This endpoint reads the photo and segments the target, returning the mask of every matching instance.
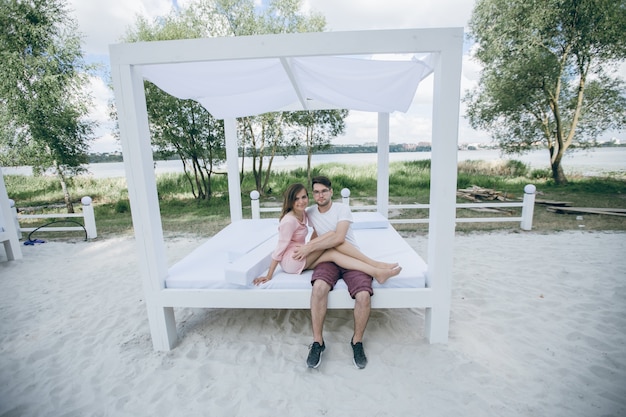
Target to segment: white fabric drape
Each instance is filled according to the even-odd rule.
[[[148,65],[142,67],[142,76],[176,98],[197,100],[214,116],[219,119],[256,115],[271,111],[343,108],[364,111],[382,112],[407,111],[412,101],[419,83],[433,71],[432,55],[422,60],[414,58],[408,61],[385,61],[366,59],[324,56],[290,58],[283,61],[277,58]]]

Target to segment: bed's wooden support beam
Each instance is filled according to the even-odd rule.
[[[390,117],[389,113],[378,113],[378,133],[377,156],[377,165],[378,169],[377,182],[377,211],[387,218],[388,218],[389,195],[389,155]]]
[[[166,251],[164,243],[154,169],[143,80],[137,69],[130,65],[113,65],[111,71],[114,87],[120,132],[124,132],[125,140],[121,141],[130,200],[132,208],[131,212],[138,253],[138,264],[143,283],[154,350],[169,350],[175,345],[177,340],[175,320],[172,309],[164,307],[153,301],[154,295],[163,290],[167,271]]]
[[[236,119],[224,119],[227,164],[227,169],[231,223],[232,222],[243,219],[240,179],[238,167],[238,140]]]
[[[8,196],[3,177],[2,171],[0,168],[0,244],[3,244],[6,254],[8,260],[18,260],[23,258],[23,257],[18,237],[18,231],[13,216],[13,211],[11,207],[11,201]]]
[[[163,289],[157,296],[157,300],[160,305],[172,307],[205,308],[238,308],[281,309],[310,309],[310,291],[298,289],[288,290],[242,289]],[[376,294],[372,299],[372,308],[427,308],[432,306],[432,290],[427,288],[388,288],[386,289],[376,289]],[[354,301],[346,290],[334,290],[329,293],[328,309],[350,309],[354,307]]]
[[[457,160],[458,138],[458,119],[460,103],[460,87],[462,60],[462,40],[453,36],[445,38],[445,45],[439,53],[434,72],[432,140],[430,199],[428,245],[428,259],[427,286],[433,289],[433,307],[426,310],[426,336],[431,343],[446,343],[448,339],[451,299],[451,289],[456,210]]]

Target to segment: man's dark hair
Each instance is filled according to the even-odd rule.
[[[324,176],[317,176],[312,178],[312,187],[316,184],[321,184],[329,188],[330,189],[332,188],[330,179],[328,177]]]

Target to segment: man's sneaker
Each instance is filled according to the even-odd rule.
[[[325,350],[325,344],[319,344],[318,342],[314,342],[310,347],[309,353],[307,359],[307,366],[310,368],[316,368],[320,365],[322,352]]]
[[[367,359],[364,350],[362,342],[358,342],[355,344],[351,341],[350,343],[353,350],[353,363],[358,369],[362,369],[366,367],[367,363]]]

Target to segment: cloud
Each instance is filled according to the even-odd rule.
[[[91,152],[100,153],[105,153],[115,151],[120,151],[121,147],[118,141],[112,135],[113,123],[109,116],[109,103],[113,98],[113,93],[109,87],[101,77],[93,76],[89,78],[89,84],[85,87],[91,96],[94,104],[89,116],[91,120],[96,122],[98,125],[94,132],[94,140],[91,145]]]
[[[83,44],[84,52],[88,55],[108,55],[108,49],[110,44],[118,43],[125,33],[128,27],[132,25],[138,15],[150,18],[167,14],[172,8],[172,0],[109,0],[105,2],[84,0],[69,0],[69,7],[78,23],[80,31],[84,40]]]
[[[460,0],[439,0],[435,1],[403,0],[349,0],[345,1],[329,0],[304,0],[304,10],[318,12],[326,17],[328,29],[333,31],[346,30],[395,29],[403,28],[464,27],[469,19],[474,5],[474,1]]]

